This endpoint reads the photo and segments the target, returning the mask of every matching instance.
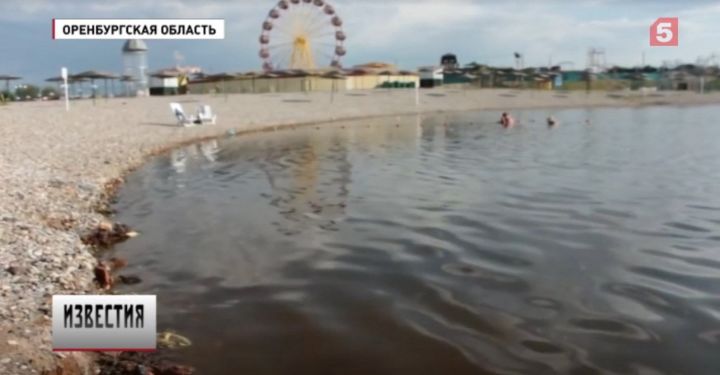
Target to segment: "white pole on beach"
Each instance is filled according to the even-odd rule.
[[[66,112],[69,112],[70,107],[69,106],[69,99],[68,78],[68,72],[66,67],[62,67],[61,70],[61,76],[64,82],[64,86],[65,102]]]
[[[419,84],[420,83],[416,82],[415,87],[415,98],[416,108],[419,108],[420,104]]]

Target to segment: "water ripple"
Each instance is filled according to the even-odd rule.
[[[158,294],[160,329],[174,329],[191,338],[195,345],[175,354],[198,368],[198,373],[299,374],[345,373],[360,374],[668,374],[717,375],[720,310],[720,186],[717,182],[720,160],[718,107],[552,110],[564,125],[550,131],[542,123],[548,110],[517,111],[521,124],[512,130],[499,127],[493,112],[370,120],[255,135],[193,145],[157,157],[128,177],[116,203],[117,218],[143,233],[106,254],[130,259],[127,273],[141,277],[142,284],[119,287],[118,292]]]

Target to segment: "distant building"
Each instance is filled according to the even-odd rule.
[[[442,86],[444,79],[444,67],[430,66],[428,67],[423,67],[419,68],[420,88],[431,88],[435,87]]]
[[[668,88],[672,90],[683,91],[694,91],[699,92],[701,89],[701,85],[702,85],[700,77],[696,75],[689,71],[677,70],[677,71],[668,72],[666,80],[670,83]]]
[[[182,75],[180,72],[174,69],[165,69],[152,73],[150,76],[150,87],[149,91],[151,96],[178,95],[180,92],[180,82]]]
[[[233,74],[224,73],[191,80],[189,84],[189,93],[197,94],[228,93],[232,94],[243,93],[277,93],[300,92],[317,92],[346,91],[347,77],[343,75],[337,75],[329,73],[311,72],[300,70],[288,70],[286,71],[264,72],[252,72]]]
[[[473,69],[465,69],[461,68],[456,55],[449,52],[441,57],[440,65],[443,70],[443,85],[450,85],[463,86],[471,83],[476,77],[469,72]]]
[[[123,76],[126,87],[126,92],[132,96],[148,96],[148,62],[147,58],[148,52],[148,48],[144,41],[137,39],[131,39],[126,41],[122,48],[123,68]]]
[[[176,66],[174,67],[162,69],[150,74],[150,95],[156,96],[163,95],[183,95],[189,93],[189,77],[194,76],[203,76],[202,68],[195,66]]]
[[[586,80],[585,75],[585,71],[579,70],[573,70],[571,71],[563,71],[561,75],[562,79],[561,77],[562,82],[566,83],[579,82],[583,82]]]
[[[443,73],[443,85],[465,85],[469,84],[473,82],[473,78],[468,74],[461,71],[457,71],[447,72],[447,71]]]
[[[237,93],[271,93],[294,92],[323,92],[357,90],[367,90],[381,88],[413,88],[419,86],[419,77],[417,73],[410,71],[398,70],[394,65],[380,62],[372,62],[347,69],[283,70],[268,72],[252,72],[233,74],[222,74],[190,80],[189,85],[189,91],[194,94],[203,94],[216,92]]]
[[[420,84],[418,74],[410,71],[400,70],[393,64],[378,62],[372,62],[358,65],[344,71],[344,74],[348,76],[347,90],[360,89],[389,88],[406,88],[415,87]]]

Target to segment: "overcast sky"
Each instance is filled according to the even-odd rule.
[[[343,62],[345,66],[371,61],[387,61],[408,69],[438,63],[441,53],[455,52],[463,64],[473,61],[496,65],[511,66],[513,51],[524,53],[526,65],[544,65],[566,61],[574,62],[574,68],[585,68],[588,47],[605,48],[608,64],[639,65],[644,50],[647,63],[657,65],[668,59],[694,63],[698,56],[707,56],[720,50],[720,1],[618,0],[476,1],[464,0],[334,0],[333,4],[345,22],[348,54]],[[52,41],[50,32],[51,18],[222,18],[226,20],[226,39],[219,41],[149,41],[151,70],[171,66],[180,58],[183,64],[200,66],[209,72],[257,70],[261,65],[257,54],[260,24],[276,1],[252,0],[0,0],[0,74],[15,74],[36,82],[59,73],[60,66],[68,66],[72,72],[93,69],[121,72],[121,41]],[[649,48],[649,26],[657,17],[680,17],[680,47]]]

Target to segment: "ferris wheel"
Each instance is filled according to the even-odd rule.
[[[285,69],[315,69],[321,66],[341,67],[341,59],[347,52],[344,46],[346,35],[342,29],[343,21],[336,13],[334,7],[324,0],[280,0],[277,4],[269,13],[262,25],[262,32],[259,39],[261,47],[259,54],[263,62],[263,69],[267,71]]]

